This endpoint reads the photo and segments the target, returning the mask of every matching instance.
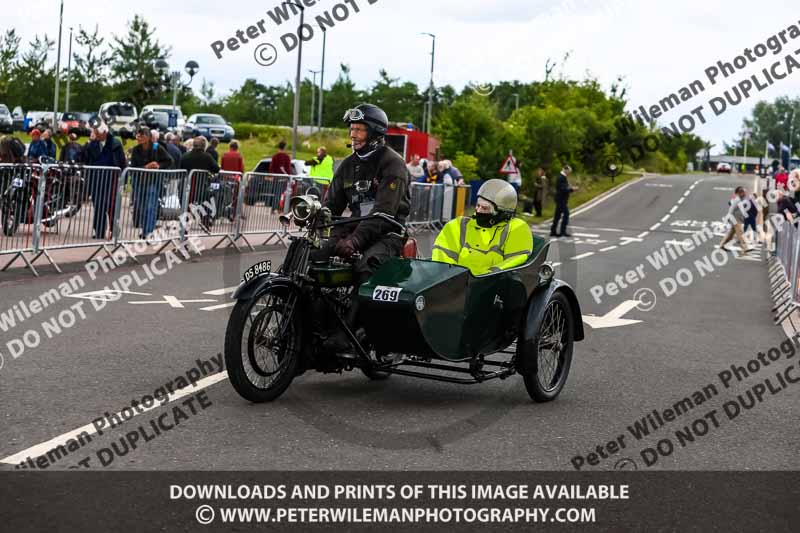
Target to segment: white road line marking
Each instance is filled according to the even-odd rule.
[[[612,250],[618,248],[617,244],[613,246],[610,246],[599,250],[599,252],[604,252]]]
[[[722,187],[714,187],[713,190],[718,191],[723,191],[730,192],[734,191],[734,188]]]
[[[559,266],[563,263],[559,262],[556,262],[551,264],[553,265],[551,266],[555,267]]]
[[[572,233],[573,236],[575,236],[587,238],[599,238],[600,235],[598,234],[592,234],[576,233]]]
[[[669,212],[672,214],[676,211],[678,210],[678,206],[676,205],[677,206],[673,206]]]
[[[202,294],[206,295],[215,296],[222,296],[222,295],[235,292],[235,290],[240,286],[236,286],[219,289],[203,292]]]
[[[573,260],[579,260],[584,258],[589,257],[595,254],[595,252],[589,252],[570,258]]]
[[[201,311],[213,311],[217,310],[231,307],[235,306],[237,302],[230,302],[228,303],[212,306],[200,308]]]
[[[657,223],[650,228],[648,229],[651,231],[655,231],[659,226],[660,228],[661,223]]]
[[[647,231],[638,235],[638,236],[636,237],[641,239],[647,236],[651,232]]]
[[[35,445],[10,456],[0,459],[0,462],[8,464],[18,464],[30,457],[35,458],[43,455],[57,447],[66,445],[69,440],[75,439],[84,432],[90,436],[97,433],[95,425],[91,423],[53,438],[45,442]],[[172,393],[167,396],[168,400],[164,405],[189,395],[215,384],[228,378],[227,372],[225,371],[204,378],[197,382],[195,386],[188,386]],[[139,410],[131,408],[134,417],[163,406],[157,400],[152,407],[145,407],[139,403]],[[122,411],[111,416],[122,418]]]
[[[159,304],[169,304],[173,308],[178,308],[182,309],[186,307],[182,303],[204,303],[217,302],[213,299],[180,300],[173,296],[169,295],[165,295],[163,301],[142,301],[128,302],[134,305]]]
[[[620,246],[624,246],[632,242],[643,242],[643,239],[630,237],[623,237],[622,236]]]
[[[670,218],[670,215],[668,214],[666,215],[659,221],[663,223],[664,222]]]
[[[683,196],[686,197],[690,196],[691,192],[692,191],[686,191]]]
[[[618,189],[612,193],[602,197],[595,201],[590,202],[589,204],[574,211],[570,216],[574,217],[606,201],[610,198],[618,194],[624,190],[632,185],[637,183],[646,178],[640,177],[629,182],[622,186]]]
[[[697,232],[689,230],[685,230],[673,229],[669,231],[671,231],[676,233],[689,234],[693,234],[697,233]]]
[[[626,231],[624,230],[608,228],[593,228],[599,231],[618,232],[623,233]]]
[[[649,187],[654,187],[667,188],[671,188],[674,186],[670,184],[659,184],[655,183],[653,184],[647,184],[644,186]]]
[[[685,201],[685,198],[683,197],[681,197],[678,201],[677,203],[680,205],[681,204]]]

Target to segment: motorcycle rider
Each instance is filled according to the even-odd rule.
[[[514,218],[517,205],[517,193],[511,184],[501,179],[491,179],[484,183],[479,190],[476,211],[473,217],[459,217],[448,222],[438,236],[433,247],[432,260],[467,267],[476,276],[497,272],[522,265],[531,256],[533,245],[533,238],[528,224],[519,218]]]
[[[362,104],[345,113],[343,121],[349,125],[353,153],[344,160],[334,175],[324,203],[323,213],[340,217],[348,206],[352,217],[382,213],[403,224],[410,211],[410,199],[409,176],[404,159],[384,143],[389,124],[387,114],[376,105]],[[312,260],[323,261],[334,255],[347,259],[358,253],[362,255],[354,264],[357,285],[346,321],[352,326],[357,316],[357,287],[364,283],[388,258],[400,256],[406,238],[395,225],[379,218],[373,218],[356,223],[333,227],[330,239],[323,248],[314,252]],[[335,337],[328,339],[327,347],[341,351],[347,349],[350,344],[345,332],[339,331]]]

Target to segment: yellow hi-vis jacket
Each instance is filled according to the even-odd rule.
[[[532,252],[533,240],[530,228],[523,220],[515,218],[488,228],[479,227],[475,219],[468,217],[458,217],[447,223],[438,236],[433,247],[432,260],[466,267],[476,276],[508,269],[524,264]]]
[[[330,185],[331,182],[334,175],[334,169],[333,171],[334,162],[332,156],[326,154],[325,158],[320,162],[319,158],[315,157],[314,160],[319,162],[316,165],[312,166],[309,172],[309,176],[314,179],[315,182],[322,185]]]

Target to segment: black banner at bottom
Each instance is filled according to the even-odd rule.
[[[31,531],[316,531],[421,531],[527,530],[556,531],[799,531],[800,527],[800,474],[796,472],[619,472],[583,473],[529,472],[47,472],[0,472],[0,529],[19,533]]]

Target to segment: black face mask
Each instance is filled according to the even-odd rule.
[[[482,213],[476,212],[473,217],[476,221],[479,227],[485,228],[489,228],[496,224],[496,221],[495,217],[498,215],[491,213]]]

